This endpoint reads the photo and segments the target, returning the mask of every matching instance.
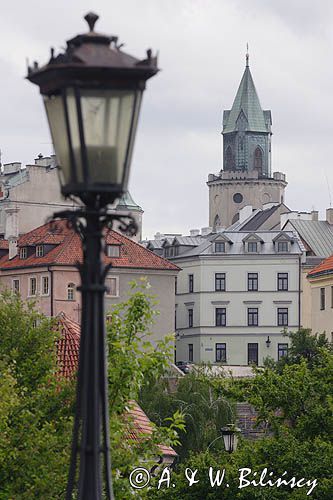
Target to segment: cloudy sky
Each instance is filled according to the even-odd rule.
[[[92,9],[100,15],[97,31],[115,34],[125,45],[124,50],[138,57],[143,57],[147,48],[159,51],[159,65],[162,71],[149,82],[144,99],[132,166],[130,189],[135,201],[144,208],[144,236],[152,237],[156,231],[187,233],[190,228],[200,228],[208,225],[208,190],[206,182],[209,173],[217,173],[221,168],[221,122],[223,109],[230,109],[245,66],[246,43],[249,42],[251,70],[263,109],[272,109],[273,123],[273,170],[286,172],[289,184],[286,194],[286,201],[290,208],[298,210],[320,209],[322,217],[330,202],[329,187],[333,197],[333,107],[332,102],[333,2],[329,0],[183,0],[92,0],[20,1],[2,5],[0,45],[1,80],[0,109],[1,113],[0,142],[3,163],[14,161],[31,164],[38,153],[50,154],[52,148],[41,100],[35,87],[24,79],[26,71],[26,58],[44,63],[48,60],[50,46],[60,50],[70,36],[87,30],[82,16]]]

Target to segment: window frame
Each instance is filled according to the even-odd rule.
[[[194,315],[193,308],[190,308],[186,311],[188,311],[188,328],[193,328],[193,319]]]
[[[28,254],[27,249],[27,247],[22,247],[20,248],[19,257],[22,261],[23,260],[27,259]]]
[[[110,275],[112,276],[107,276],[105,282],[107,289],[105,296],[108,297],[119,297],[119,278],[118,276],[114,276]],[[108,280],[115,280],[115,294],[111,294],[110,292],[110,288],[108,285]]]
[[[50,283],[49,276],[47,275],[42,275],[41,278],[40,288],[41,292],[41,296],[49,296],[50,292]],[[44,282],[45,278],[47,281],[47,293],[44,292]]]
[[[287,272],[278,272],[277,275],[277,291],[288,291],[289,289],[289,276]],[[286,281],[286,287],[285,289],[284,285]],[[284,275],[284,277],[281,276]]]
[[[288,253],[289,251],[289,242],[285,240],[278,240],[276,243],[276,249],[277,253]],[[280,246],[281,245],[285,245],[285,249],[281,249]]]
[[[120,256],[120,245],[111,244],[107,244],[106,247],[106,253],[107,257],[112,258],[119,258]],[[110,255],[111,251],[112,248],[112,250],[117,249],[117,255]]]
[[[29,297],[36,297],[37,295],[37,277],[35,276],[29,276],[28,296]],[[34,279],[35,287],[35,293],[32,293],[32,283]]]
[[[75,283],[71,282],[67,284],[67,289],[66,287],[67,295],[67,301],[71,301],[72,302],[76,300],[75,297],[76,287]],[[72,298],[69,297],[69,291],[72,290]]]
[[[256,327],[254,326],[259,326],[259,308],[252,307],[248,307],[247,310],[247,326]]]
[[[247,244],[247,253],[254,254],[258,253],[258,241],[248,241]],[[255,245],[255,250],[250,250],[250,246],[253,245]]]
[[[289,320],[289,308],[287,307],[278,307],[277,310],[277,326],[284,326],[282,327],[288,326]]]
[[[227,361],[226,343],[225,343],[217,342],[219,343],[215,343],[215,362],[220,363],[226,363]],[[221,357],[220,358],[220,359],[217,358]],[[218,354],[219,352],[219,356]]]
[[[12,281],[12,292],[15,293],[19,294],[20,292],[20,278],[13,278]],[[14,282],[17,282],[18,284],[18,288],[16,289],[15,285],[14,287]]]
[[[221,308],[222,307],[219,307],[215,308],[215,326],[218,327],[225,327],[226,325],[226,309],[225,307]]]
[[[44,245],[36,245],[36,248],[35,253],[36,257],[43,257],[44,255]]]
[[[222,273],[215,273],[215,291],[221,292],[225,292],[226,290],[226,273],[224,272]]]
[[[194,291],[194,274],[192,273],[190,274],[188,274],[188,293],[193,293]]]
[[[288,351],[289,347],[288,343],[278,343],[277,350],[277,357],[279,362],[283,357],[289,356],[288,355]],[[281,354],[282,352],[286,352],[286,354]],[[282,347],[283,346],[285,347]]]
[[[325,287],[320,287],[320,310],[325,310],[326,306],[326,294]]]
[[[255,343],[248,343],[247,346],[247,359],[248,363],[247,364],[249,365],[253,363],[257,365],[258,367],[259,361],[259,344],[254,342]],[[251,352],[253,353],[254,351],[256,355],[256,360],[250,359],[250,349],[254,349],[255,350]]]
[[[258,291],[258,287],[259,275],[257,272],[253,273],[254,272],[248,272],[247,275],[247,291]],[[254,284],[256,284],[255,288],[254,285]],[[249,276],[252,275],[252,277]],[[251,282],[251,286],[250,284]]]
[[[214,253],[226,253],[226,242],[224,241],[218,241],[214,242]],[[217,248],[221,247],[222,249],[222,250]]]
[[[191,344],[188,344],[188,358],[189,362],[193,363],[194,355],[193,343],[189,343]]]

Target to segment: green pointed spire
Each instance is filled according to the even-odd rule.
[[[225,116],[223,133],[227,133],[234,132],[238,130],[237,122],[240,115],[243,111],[247,122],[246,131],[257,132],[269,132],[268,124],[265,119],[265,114],[261,107],[260,103],[248,63],[249,57],[247,52],[246,57],[246,67],[237,92],[232,108],[229,112],[225,112]]]

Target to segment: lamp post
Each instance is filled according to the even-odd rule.
[[[56,213],[56,218],[66,218],[82,239],[83,263],[79,265],[81,280],[82,306],[80,351],[77,384],[76,407],[70,467],[66,496],[66,500],[72,500],[75,489],[79,500],[97,500],[102,498],[113,499],[110,460],[105,326],[104,321],[104,307],[105,277],[110,267],[102,264],[103,233],[104,227],[111,227],[114,219],[121,220],[123,232],[136,233],[134,219],[127,223],[121,216],[109,213],[107,207],[126,191],[134,141],[142,96],[146,81],[158,72],[157,60],[148,49],[146,59],[139,60],[121,51],[117,37],[100,34],[94,31],[98,15],[90,13],[85,16],[90,31],[70,39],[64,52],[56,55],[51,48],[51,58],[45,66],[39,67],[36,62],[28,70],[28,80],[38,85],[44,100],[47,116],[61,175],[61,192],[65,197],[78,197],[84,205],[79,210]],[[104,467],[104,482],[102,471]]]
[[[228,425],[222,428],[221,430],[221,434],[223,438],[226,451],[230,453],[237,450],[238,438],[239,433],[240,435],[241,429],[237,427],[233,424],[228,424]]]

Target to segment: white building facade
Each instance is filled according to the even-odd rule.
[[[265,358],[270,357],[277,360],[287,353],[288,340],[283,334],[284,330],[297,330],[300,325],[300,286],[302,251],[294,232],[266,231],[259,231],[255,233],[225,231],[202,238],[199,245],[185,248],[178,244],[177,239],[165,245],[166,253],[171,254],[170,247],[175,246],[174,257],[170,259],[182,269],[177,278],[176,295],[176,361],[200,362],[231,365],[263,364]]]

